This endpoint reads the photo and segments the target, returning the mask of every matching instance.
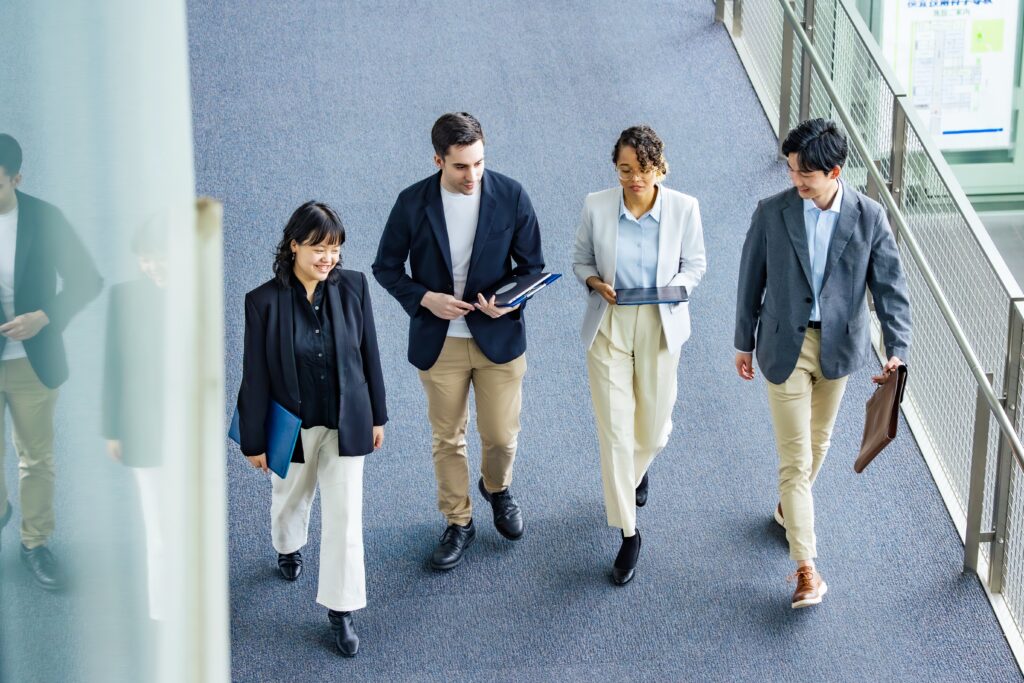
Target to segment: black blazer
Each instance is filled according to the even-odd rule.
[[[61,211],[50,203],[17,191],[18,221],[15,254],[14,307],[16,315],[42,310],[50,320],[36,336],[23,342],[27,358],[40,381],[49,388],[57,388],[67,380],[69,374],[62,334],[72,317],[100,293],[103,281],[85,247]],[[0,334],[0,352],[8,339]],[[0,323],[8,321],[0,310]],[[57,289],[58,275],[62,282],[59,293]]]
[[[408,359],[418,369],[427,370],[436,362],[446,338],[449,322],[435,316],[419,303],[427,291],[455,294],[451,255],[440,190],[439,172],[401,191],[386,224],[372,268],[377,281],[395,297],[410,316]],[[518,182],[496,172],[485,170],[482,180],[480,212],[463,299],[476,304],[478,295],[511,276],[543,272],[544,265],[538,221],[526,192]],[[526,342],[523,308],[494,320],[477,310],[464,316],[474,339],[486,357],[496,363],[507,363],[525,352]],[[410,262],[411,276],[405,270],[406,259]]]
[[[339,453],[344,456],[364,455],[373,452],[372,428],[387,423],[385,391],[367,279],[362,273],[341,269],[339,282],[325,284],[330,303],[330,314],[335,342],[340,389],[339,412]],[[273,399],[295,414],[299,414],[300,393],[294,353],[293,334],[294,292],[273,279],[251,291],[245,296],[245,332],[242,380],[238,397],[239,422],[242,453],[256,456],[266,451],[264,424],[269,399]],[[300,439],[292,458],[292,462],[304,462]]]

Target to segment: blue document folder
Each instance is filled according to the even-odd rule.
[[[299,436],[301,427],[301,420],[275,401],[271,400],[267,412],[265,420],[266,438],[266,453],[269,469],[283,479],[286,478],[296,442]],[[229,438],[240,444],[239,412],[236,406],[228,434]]]
[[[536,273],[517,277],[497,285],[491,294],[485,294],[485,298],[489,299],[492,294],[495,298],[495,304],[500,307],[513,307],[522,303],[542,289],[559,278],[562,274],[556,273]]]

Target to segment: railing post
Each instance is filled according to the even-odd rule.
[[[1015,463],[1008,441],[1000,430],[992,517],[994,537],[991,547],[988,584],[991,593],[1002,593],[1007,538],[1007,527],[1011,481],[1015,481],[1014,473]],[[1024,318],[1020,302],[1010,302],[1009,329],[1004,380],[1004,408],[1012,425],[1017,426],[1021,397],[1019,391],[1021,377],[1022,345],[1024,341]]]
[[[791,108],[794,54],[794,30],[787,16],[783,16],[783,37],[782,42],[780,92],[778,134],[779,146],[778,151],[779,157],[783,158],[781,148],[791,126]]]
[[[980,385],[977,393],[972,453],[970,471],[964,554],[964,571],[977,574],[980,545],[985,534],[981,531],[987,458],[990,412]],[[993,378],[992,373],[986,373],[986,379],[991,386]]]
[[[799,107],[799,121],[807,120],[810,116],[811,85],[813,69],[809,52],[805,48],[802,52],[800,102]],[[808,37],[813,43],[814,35],[815,0],[805,0],[804,9],[803,27]]]
[[[715,23],[724,23],[725,13],[725,6],[726,0],[715,0]]]
[[[738,37],[742,36],[742,26],[743,4],[743,0],[734,0],[733,7],[733,19],[732,34],[734,37]]]
[[[889,188],[896,205],[902,208],[903,204],[903,193],[907,122],[906,113],[904,109],[905,97],[894,97],[893,108],[892,133],[890,163],[890,177]],[[901,238],[898,229],[894,228],[894,233],[898,242]],[[890,225],[896,226],[894,218],[890,215]]]

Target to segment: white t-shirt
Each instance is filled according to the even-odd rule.
[[[477,190],[471,195],[449,192],[442,185],[441,190],[443,208],[451,254],[454,283],[454,297],[461,300],[464,293],[475,236],[478,224],[481,195],[478,183]],[[449,322],[448,336],[467,338],[473,338],[464,317]]]
[[[17,205],[13,210],[0,215],[0,302],[4,315],[8,321],[15,317],[14,298],[15,253],[17,237],[18,211]],[[26,357],[22,342],[7,339],[0,360],[8,360]]]

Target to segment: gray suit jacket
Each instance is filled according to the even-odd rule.
[[[864,364],[871,350],[866,290],[870,288],[881,325],[887,354],[907,362],[911,338],[910,306],[898,249],[882,206],[845,184],[840,216],[830,243],[819,302],[822,321],[820,363],[824,377],[832,379],[846,376]],[[769,382],[784,383],[796,366],[814,298],[802,200],[794,187],[758,203],[744,244],[739,273],[734,347],[739,351],[756,351],[758,364]]]

